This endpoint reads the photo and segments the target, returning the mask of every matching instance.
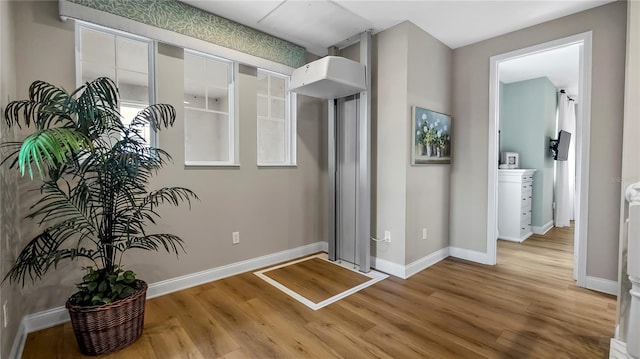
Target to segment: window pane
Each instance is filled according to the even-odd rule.
[[[229,119],[227,115],[213,113],[199,110],[185,109],[185,159],[188,161],[229,161]]]
[[[185,82],[184,86],[185,126],[185,162],[233,162],[235,157],[232,151],[234,139],[230,136],[233,131],[234,121],[229,117],[231,104],[233,97],[230,91],[230,83],[232,76],[232,64],[226,61],[185,51],[184,64]]]
[[[154,55],[150,50],[150,41],[129,37],[125,34],[113,32],[107,29],[95,29],[79,24],[76,28],[80,35],[80,60],[79,64],[82,84],[100,77],[108,77],[115,81],[118,87],[121,101],[119,110],[124,124],[128,125],[137,112],[145,108],[153,100],[149,85],[150,57]],[[139,130],[147,144],[152,145],[155,134],[148,124]],[[118,140],[123,134],[115,133],[108,136]]]
[[[203,81],[204,79],[206,59],[204,57],[185,52],[184,55],[185,79],[190,80]]]
[[[275,74],[258,69],[257,82],[258,93],[257,97],[258,149],[258,165],[290,165],[295,163],[295,145],[292,141],[292,133],[295,129],[288,106],[291,96],[288,90],[288,77]]]
[[[125,126],[128,126],[136,115],[142,110],[144,109],[144,106],[134,105],[136,104],[121,103],[120,112],[122,117],[122,121]],[[138,129],[140,130],[139,134],[144,138],[146,144],[149,145],[150,133],[150,126],[147,122],[145,125]]]
[[[121,99],[131,101],[138,102],[149,103],[148,75],[145,73],[134,72],[125,70],[118,70],[118,85]]]
[[[280,97],[280,98],[284,98],[285,94],[285,80],[282,78],[271,76],[270,91],[271,96]]]
[[[118,68],[148,74],[148,54],[149,48],[148,43],[119,37],[117,39],[117,62]]]
[[[208,59],[207,58],[206,67],[206,80],[209,85],[214,86],[221,88],[228,88],[229,82],[229,75],[230,67],[228,63],[222,63],[224,62]]]
[[[284,163],[285,159],[285,151],[286,139],[285,126],[284,122],[268,120],[258,120],[258,159],[264,163]]]
[[[268,117],[269,113],[268,108],[268,97],[258,96],[257,101],[257,113],[259,117]]]
[[[90,62],[95,64],[113,68],[115,67],[115,36],[113,35],[87,29],[81,29],[81,60],[84,62]]]
[[[268,95],[268,77],[265,73],[258,72],[257,81],[257,91],[258,95],[264,95],[264,96]]]
[[[284,100],[272,98],[271,101],[271,117],[275,119],[285,119],[286,109],[285,102]]]
[[[218,111],[228,113],[228,88],[220,88],[216,86],[210,86],[208,90],[208,110]]]
[[[206,108],[205,93],[206,85],[204,82],[198,81],[189,80],[185,79],[184,92],[184,102],[185,106],[189,107],[205,109]]]
[[[107,66],[100,64],[89,62],[81,62],[82,70],[82,84],[92,81],[100,77],[108,77],[112,79],[116,79],[116,72],[115,67],[111,66]]]

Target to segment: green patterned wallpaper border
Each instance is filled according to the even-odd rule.
[[[123,17],[152,26],[164,29],[219,45],[296,68],[306,64],[306,52],[305,48],[254,29],[175,0],[67,0],[67,1]]]

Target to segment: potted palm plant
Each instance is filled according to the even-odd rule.
[[[159,130],[173,125],[176,115],[172,105],[154,104],[139,112],[130,124],[124,124],[119,113],[119,94],[115,83],[107,78],[99,78],[82,86],[71,93],[45,82],[37,81],[30,86],[28,99],[9,103],[4,114],[8,126],[26,127],[30,132],[23,141],[3,144],[9,155],[3,160],[24,175],[41,177],[40,197],[30,208],[28,216],[40,226],[40,233],[25,245],[4,280],[24,285],[26,280],[36,280],[63,261],[80,261],[87,271],[78,285],[79,291],[70,297],[66,303],[81,352],[90,355],[97,355],[121,349],[139,337],[142,332],[147,284],[122,266],[123,253],[133,249],[157,251],[162,250],[178,255],[183,250],[183,241],[176,235],[164,233],[147,233],[148,225],[154,224],[159,217],[158,206],[165,204],[176,205],[185,202],[189,204],[198,197],[187,188],[175,187],[148,190],[150,178],[172,158],[165,151],[150,146],[141,135],[144,124]]]

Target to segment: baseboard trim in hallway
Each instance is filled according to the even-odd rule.
[[[618,282],[606,279],[590,276],[586,276],[586,288],[608,294],[612,295],[617,296],[618,286]]]

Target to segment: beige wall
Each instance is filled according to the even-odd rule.
[[[452,93],[452,50],[429,34],[411,23],[408,28],[408,64],[407,69],[408,87],[406,104],[408,113],[407,120],[407,129],[404,136],[407,140],[405,163],[407,172],[406,199],[406,250],[405,263],[409,264],[438,250],[449,246],[449,208],[450,186],[450,165],[433,165],[411,166],[410,161],[413,146],[410,142],[412,129],[411,106],[418,106],[438,112],[448,114],[452,113],[451,99]],[[427,240],[422,239],[422,228],[427,228]],[[453,136],[455,137],[456,119],[452,121]]]
[[[15,257],[16,250],[12,244],[20,241],[18,209],[19,198],[17,192],[17,177],[16,172],[8,170],[6,166],[1,166],[0,171],[0,276],[4,277]],[[15,99],[15,65],[13,57],[13,44],[14,26],[11,3],[2,1],[0,5],[0,113],[4,113],[5,107],[10,100]],[[5,328],[0,324],[0,357],[7,358],[11,349],[21,318],[25,314],[21,301],[19,287],[5,285],[0,288],[0,306],[7,304],[7,318],[2,318],[3,314],[0,309],[0,323],[6,319],[8,326]],[[0,120],[0,142],[13,140],[13,131],[8,129],[5,120]],[[4,157],[5,153],[0,150],[0,157]]]
[[[621,186],[621,198],[620,202],[621,212],[621,218],[620,222],[621,230],[619,256],[619,275],[618,312],[619,340],[627,341],[627,324],[629,312],[631,286],[627,273],[627,236],[623,229],[626,225],[624,220],[628,215],[626,199],[624,197],[624,192],[629,185],[636,182],[640,182],[640,136],[640,95],[640,1],[629,1],[627,17],[627,37],[624,117]]]
[[[411,166],[411,107],[416,105],[446,114],[451,114],[452,74],[452,50],[410,22],[404,22],[376,35],[374,43],[373,90],[374,165],[375,171],[374,188],[376,236],[383,239],[385,230],[391,231],[391,243],[376,242],[371,255],[396,263],[405,265],[448,246],[449,198],[449,165]],[[422,228],[428,228],[428,240],[422,240]]]
[[[411,23],[405,22],[377,34],[374,38],[372,69],[372,149],[376,162],[372,169],[372,174],[375,173],[375,180],[371,182],[375,194],[371,200],[375,205],[375,212],[372,207],[373,222],[377,225],[370,235],[379,238],[384,238],[384,231],[391,231],[391,243],[381,242],[372,243],[372,256],[400,264],[405,264],[406,178],[406,165],[408,142],[407,138],[409,113],[407,106],[407,95],[408,33]]]
[[[616,2],[453,50],[454,74],[453,116],[455,120],[456,131],[453,149],[455,157],[452,167],[452,176],[450,236],[451,245],[481,252],[486,252],[487,195],[487,175],[489,83],[489,58],[495,55],[587,31],[593,31],[593,52],[591,122],[590,177],[588,231],[588,260],[587,275],[612,280],[617,280],[620,185],[617,179],[621,169],[621,157],[626,16],[626,2]]]
[[[172,185],[189,187],[198,194],[201,201],[194,204],[190,212],[187,207],[162,209],[163,219],[157,230],[177,234],[185,240],[187,253],[177,259],[170,255],[132,251],[126,262],[128,267],[138,272],[139,276],[151,283],[324,240],[323,202],[321,198],[322,169],[326,168],[326,158],[320,155],[325,131],[322,102],[299,96],[298,101],[298,166],[285,168],[257,168],[256,160],[256,77],[254,68],[242,67],[237,82],[240,93],[239,98],[240,168],[184,168],[184,157],[182,91],[183,60],[179,49],[161,44],[157,58],[158,101],[175,104],[178,116],[175,127],[160,132],[159,145],[173,155],[174,161],[154,179],[153,187]],[[57,14],[57,3],[21,2],[17,5],[16,22],[16,65],[18,95],[23,98],[26,94],[26,88],[33,80],[42,79],[71,89],[75,88],[74,40],[73,22],[61,23]],[[74,291],[73,285],[80,277],[81,272],[64,270],[49,275],[34,289],[27,288],[26,313],[31,313],[62,305],[67,297]],[[231,236],[234,231],[240,231],[240,245],[231,245]]]

